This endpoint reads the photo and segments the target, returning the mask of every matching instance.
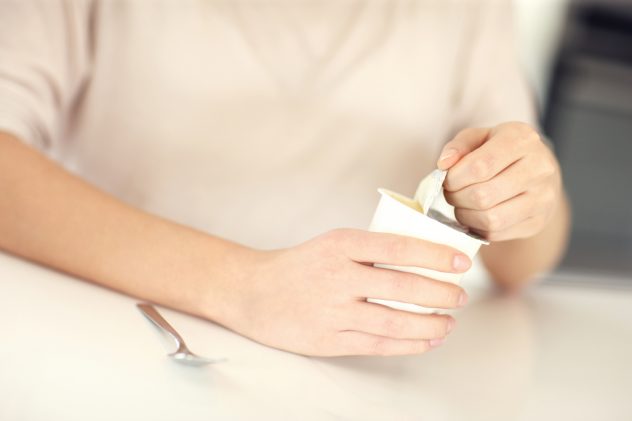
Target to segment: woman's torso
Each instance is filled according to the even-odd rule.
[[[468,48],[467,13],[458,2],[356,1],[227,1],[98,2],[91,21],[90,74],[55,153],[74,171],[131,204],[200,229],[256,247],[278,247],[290,245],[337,226],[366,228],[378,199],[377,187],[387,187],[410,195],[421,177],[431,170],[441,147],[453,130],[464,55]]]

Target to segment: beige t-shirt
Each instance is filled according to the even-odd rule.
[[[248,245],[267,248],[293,245],[334,227],[367,227],[378,199],[377,187],[385,187],[411,195],[420,179],[431,170],[443,143],[462,127],[496,124],[508,120],[535,121],[531,98],[517,65],[508,1],[438,0],[419,1],[275,0],[54,1],[0,0],[0,130],[11,132],[86,179],[128,203],[160,215]]]

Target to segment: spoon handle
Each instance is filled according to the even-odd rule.
[[[160,314],[153,306],[147,303],[138,303],[137,306],[143,315],[156,326],[162,331],[173,338],[178,348],[186,347],[184,341],[180,335]]]

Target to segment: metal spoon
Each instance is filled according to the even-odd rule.
[[[171,337],[174,341],[177,347],[175,352],[168,354],[169,357],[180,363],[193,366],[199,366],[227,361],[225,358],[215,359],[211,359],[199,356],[191,352],[186,345],[184,341],[177,331],[167,322],[153,306],[147,303],[138,303],[137,306],[143,315],[150,321],[163,333]]]

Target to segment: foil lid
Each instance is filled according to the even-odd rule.
[[[487,244],[489,244],[485,239],[474,233],[466,226],[458,222],[454,216],[454,209],[445,199],[443,185],[448,171],[436,169],[423,179],[420,183],[415,194],[414,199],[420,206],[424,214],[433,219],[439,222]]]

